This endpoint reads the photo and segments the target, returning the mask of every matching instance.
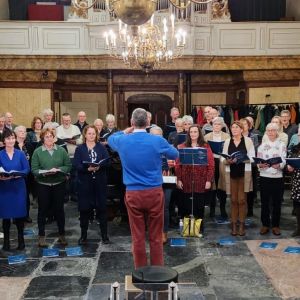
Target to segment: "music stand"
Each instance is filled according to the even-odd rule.
[[[194,217],[193,214],[194,191],[194,169],[195,165],[199,165],[206,166],[208,165],[207,152],[207,148],[198,147],[196,148],[186,148],[178,149],[179,151],[179,160],[182,166],[183,165],[192,165],[192,194],[191,198],[192,202],[192,206],[191,217]]]

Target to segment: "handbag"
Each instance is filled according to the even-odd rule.
[[[183,227],[182,236],[185,237],[201,237],[200,230],[202,222],[202,219],[195,219],[192,215],[190,218],[186,217],[184,217],[183,223]]]

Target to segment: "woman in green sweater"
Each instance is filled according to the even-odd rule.
[[[67,176],[71,169],[71,162],[67,153],[64,149],[56,145],[55,144],[55,134],[53,129],[47,128],[41,132],[40,138],[43,144],[34,151],[31,164],[33,174],[38,184],[37,194],[38,192],[38,218],[39,236],[38,247],[46,247],[48,246],[45,241],[45,226],[47,213],[50,205],[54,208],[54,213],[56,217],[59,233],[59,237],[58,242],[62,245],[67,245],[65,237],[65,221],[64,206],[65,184]]]

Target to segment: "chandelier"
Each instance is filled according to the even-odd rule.
[[[162,31],[157,25],[153,24],[153,16],[150,21],[140,26],[135,25],[131,26],[131,31],[128,30],[128,25],[119,20],[119,31],[117,35],[112,29],[104,33],[106,47],[109,51],[111,56],[118,58],[123,60],[125,64],[132,68],[141,68],[144,72],[148,73],[156,69],[160,68],[162,64],[170,63],[174,59],[183,55],[184,49],[186,42],[186,32],[180,29],[175,33],[174,19],[174,15],[171,15],[169,22],[165,17],[163,20],[163,26]]]
[[[170,3],[174,9],[179,11],[181,15],[191,4],[191,2],[198,4],[206,4],[215,0],[71,0],[75,8],[88,10],[96,3],[101,2],[111,15],[115,16],[119,23],[119,29],[117,33],[110,29],[104,33],[105,45],[110,55],[123,60],[126,65],[132,68],[140,68],[147,73],[159,68],[166,64],[183,55],[186,42],[186,32],[182,29],[175,30],[175,17],[173,13],[168,18],[164,18],[160,26],[154,23],[153,14],[157,8],[158,2]]]

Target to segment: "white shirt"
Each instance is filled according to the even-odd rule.
[[[285,164],[285,160],[287,153],[286,147],[284,143],[278,139],[277,139],[273,142],[268,139],[267,138],[265,143],[264,141],[258,148],[257,157],[261,158],[266,159],[277,157],[281,157],[282,161],[282,163],[280,163],[280,168],[276,169],[272,167],[264,169],[260,169],[260,176],[264,177],[275,178],[281,178],[283,175],[282,169],[283,169]]]
[[[60,125],[60,126],[56,128],[56,134],[58,139],[70,139],[74,137],[75,136],[79,135],[80,137],[76,139],[76,145],[75,145],[68,143],[67,144],[67,148],[69,157],[73,159],[74,155],[77,145],[82,144],[82,140],[81,133],[78,127],[72,124],[69,124],[71,125],[67,128],[63,127],[63,125]]]

